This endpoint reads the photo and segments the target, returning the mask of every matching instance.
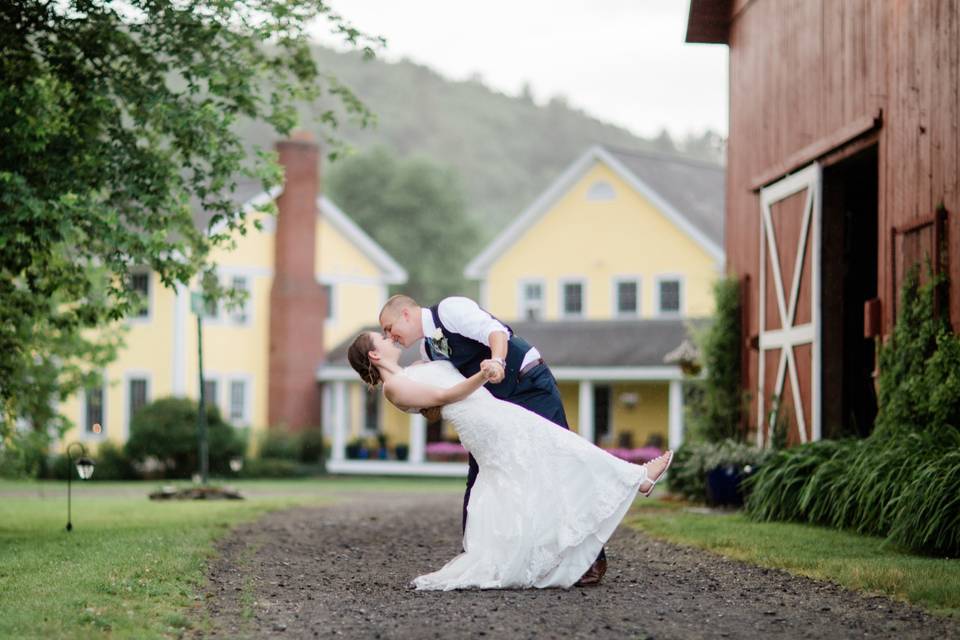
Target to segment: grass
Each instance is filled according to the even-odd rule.
[[[199,607],[198,592],[203,582],[206,563],[213,553],[215,541],[235,525],[273,510],[297,505],[330,503],[343,491],[462,491],[463,479],[337,478],[230,482],[249,498],[243,501],[151,502],[145,496],[160,484],[156,482],[73,482],[73,532],[66,533],[66,483],[0,481],[0,638],[157,638],[178,636],[203,617],[190,614],[191,607]]]
[[[628,519],[629,524],[657,538],[684,545],[706,549],[722,555],[766,567],[783,569],[789,572],[835,583],[850,589],[889,596],[918,605],[935,614],[960,618],[960,560],[935,558],[914,555],[886,544],[879,538],[816,526],[792,523],[760,523],[751,521],[740,513],[705,513],[689,511],[681,502],[649,501],[634,509]]]

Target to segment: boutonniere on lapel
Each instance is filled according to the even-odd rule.
[[[447,339],[440,328],[436,328],[430,339],[431,345],[435,352],[439,353],[446,357],[450,357],[450,348]]]

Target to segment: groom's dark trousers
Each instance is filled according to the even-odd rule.
[[[523,407],[564,428],[569,429],[560,394],[554,377],[548,366],[543,362],[532,368],[518,379],[518,384],[513,394],[503,399]],[[469,454],[467,484],[463,503],[462,526],[465,531],[470,494],[480,469],[473,456]],[[605,559],[605,550],[602,548],[597,560]]]

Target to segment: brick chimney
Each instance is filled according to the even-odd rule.
[[[309,132],[295,132],[291,139],[276,143],[280,163],[285,170],[284,189],[277,201],[278,210],[275,235],[274,274],[270,297],[268,419],[270,427],[283,426],[297,431],[321,425],[320,395],[315,372],[324,357],[323,342],[323,326],[326,304],[321,286],[316,282],[315,245],[319,183],[319,147]]]

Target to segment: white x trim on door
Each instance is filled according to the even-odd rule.
[[[801,442],[820,439],[821,432],[819,402],[820,390],[820,311],[819,307],[820,273],[819,244],[821,167],[815,163],[761,190],[760,276],[758,398],[758,422],[757,445],[763,447],[776,421],[776,412],[766,416],[765,355],[767,350],[781,349],[775,385],[771,394],[781,399],[788,372]],[[806,189],[806,197],[789,298],[786,295],[780,264],[778,242],[772,220],[771,209],[774,204]],[[802,344],[812,344],[811,383],[810,387],[812,432],[808,431],[794,348]],[[803,325],[794,325],[796,314],[808,238],[812,238],[812,264],[808,265],[811,282],[811,322]],[[781,328],[769,330],[765,329],[766,299],[766,264],[768,252]]]

